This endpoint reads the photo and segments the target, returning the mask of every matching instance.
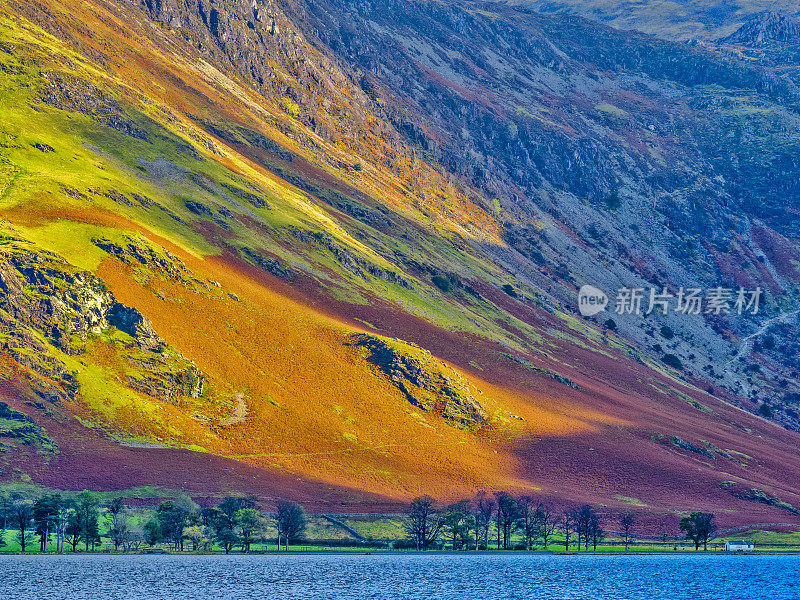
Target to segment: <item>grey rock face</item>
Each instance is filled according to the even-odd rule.
[[[370,351],[369,361],[380,369],[395,386],[403,392],[410,403],[425,411],[437,413],[451,425],[473,429],[486,423],[488,415],[484,407],[474,396],[468,384],[455,371],[449,370],[432,357],[428,351],[398,340],[388,340],[365,334],[359,334],[352,337],[353,343]]]
[[[130,336],[131,362],[142,368],[145,378],[128,377],[128,384],[135,389],[162,399],[171,400],[180,396],[198,397],[203,391],[204,376],[193,364],[179,356],[172,356],[165,341],[156,333],[150,321],[137,310],[119,303],[100,279],[90,273],[75,270],[57,256],[46,252],[29,250],[25,242],[5,237],[0,243],[0,350],[6,351],[19,363],[33,372],[56,383],[40,382],[47,392],[42,392],[50,400],[74,399],[79,390],[75,375],[58,356],[58,351],[68,355],[84,354],[91,339],[113,327]]]

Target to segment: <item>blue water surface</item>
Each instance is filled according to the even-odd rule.
[[[458,600],[528,599],[667,600],[727,600],[740,599],[800,600],[800,555],[719,555],[688,552],[684,554],[639,555],[454,554],[324,554],[200,556],[149,555],[145,556],[84,555],[48,556],[0,556],[0,598],[40,599],[167,600],[247,599],[294,600],[334,599],[383,600],[438,598]]]

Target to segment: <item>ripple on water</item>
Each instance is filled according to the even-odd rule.
[[[151,555],[147,556],[0,556],[0,598],[51,598],[119,600],[249,600],[255,598],[313,600],[334,598],[344,600],[405,600],[438,597],[460,600],[529,599],[558,600],[590,598],[600,600],[726,600],[742,596],[787,600],[800,598],[800,556],[783,556],[678,554],[632,556],[495,554],[348,554],[192,556]]]

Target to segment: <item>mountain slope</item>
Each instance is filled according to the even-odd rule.
[[[333,2],[294,8],[297,22],[304,23],[309,34],[374,77],[404,110],[392,121],[434,161],[439,162],[494,200],[505,244],[482,243],[482,249],[517,277],[556,298],[562,306],[574,306],[575,287],[589,283],[613,295],[620,287],[671,288],[761,287],[765,292],[764,310],[768,316],[795,315],[798,279],[797,134],[797,85],[783,74],[709,47],[670,43],[637,33],[621,33],[578,18],[542,16],[527,10],[483,3],[390,2],[363,4]],[[784,404],[786,383],[796,381],[793,323],[772,330],[782,351],[752,358],[764,367],[758,377],[752,377],[752,364],[740,361],[739,341],[758,330],[764,318],[738,314],[695,320],[653,313],[648,322],[639,317],[613,316],[619,331],[656,355],[675,354],[693,373],[738,394],[790,410],[779,420],[795,428],[791,398]],[[341,15],[337,24],[326,21],[329,14]]]
[[[628,126],[595,120],[594,134],[565,135],[566,112],[536,126],[528,103],[513,112],[496,109],[510,92],[492,78],[496,98],[456,73],[472,71],[476,59],[436,48],[440,73],[386,39],[360,39],[357,17],[388,28],[378,17],[331,4],[342,30],[323,27],[304,6],[74,3],[3,4],[0,214],[3,220],[3,282],[18,281],[16,295],[4,294],[2,401],[43,428],[29,445],[2,434],[4,478],[26,476],[49,485],[121,488],[149,482],[206,494],[238,489],[276,497],[314,498],[324,506],[394,503],[424,492],[455,499],[481,488],[530,490],[563,502],[591,501],[624,507],[633,497],[654,515],[681,509],[727,507],[730,522],[787,522],[798,505],[796,434],[732,406],[746,401],[720,388],[667,367],[636,339],[639,323],[619,324],[633,342],[569,312],[576,281],[613,254],[589,247],[581,223],[568,223],[564,209],[593,210],[596,221],[624,221],[639,209],[631,193],[620,216],[595,206],[613,174],[620,174],[619,138]],[[518,154],[501,152],[498,124],[525,139],[552,145],[552,157],[572,155],[589,165],[572,144],[599,144],[614,156],[577,180],[572,166],[513,171]],[[509,14],[483,16],[471,7],[455,7],[437,20],[405,4],[396,21],[416,36],[448,33],[466,13],[508,29]],[[795,248],[781,232],[788,216],[764,214],[753,235]],[[740,84],[760,86],[759,73],[743,75],[703,53],[695,60]],[[392,73],[371,74],[358,50],[373,46],[392,58]],[[781,120],[793,118],[780,104],[794,92],[778,87],[763,92]],[[538,24],[543,60],[566,53],[546,43],[557,21]],[[523,228],[547,232],[537,253],[517,240]],[[585,82],[591,69],[562,56],[564,72]],[[633,259],[606,272],[643,278]],[[788,271],[773,292],[775,298],[792,290],[797,279]],[[48,299],[56,288],[74,303],[68,311]],[[404,89],[422,71],[428,74],[425,92]],[[635,36],[623,39],[649,57],[650,41]],[[679,147],[679,162],[689,165],[702,150]],[[685,277],[711,279],[717,272],[691,267]],[[107,305],[124,307],[128,320],[109,319]],[[538,206],[531,198],[535,188],[555,199]],[[717,341],[711,325],[700,323],[701,339]],[[43,279],[31,263],[64,274]],[[23,324],[20,306],[42,317]],[[775,503],[755,502],[755,490],[763,490]],[[640,170],[623,172],[631,183],[641,179]],[[653,65],[637,81],[653,81]],[[583,21],[561,23],[586,31]],[[462,128],[458,143],[447,133]],[[492,167],[481,177],[475,165]],[[626,96],[627,84],[611,91]]]
[[[780,0],[727,0],[722,2],[715,0],[690,0],[679,2],[641,2],[634,4],[612,0],[519,0],[511,3],[532,8],[545,13],[563,13],[576,14],[599,21],[620,29],[633,29],[668,39],[684,40],[691,39],[717,39],[736,31],[750,16],[767,11],[772,11],[786,15],[798,15],[798,9],[796,3]]]

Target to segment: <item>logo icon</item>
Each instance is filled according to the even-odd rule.
[[[580,288],[578,296],[578,306],[580,314],[587,317],[593,316],[605,310],[609,301],[608,297],[602,290],[590,285],[585,285]]]

